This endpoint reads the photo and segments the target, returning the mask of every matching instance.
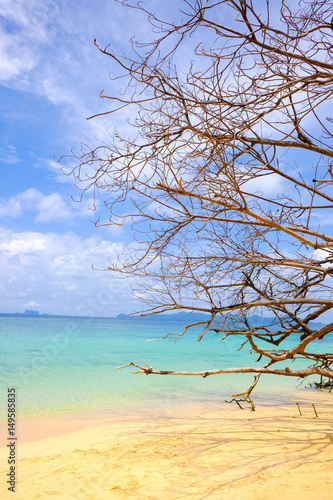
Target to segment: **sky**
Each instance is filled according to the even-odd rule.
[[[72,158],[59,159],[73,150],[79,152],[82,143],[93,145],[108,137],[115,126],[121,126],[113,115],[87,120],[90,116],[107,111],[107,102],[99,97],[101,91],[114,95],[120,83],[111,81],[113,68],[110,59],[98,51],[94,44],[94,38],[102,48],[111,43],[111,49],[120,54],[127,54],[132,36],[140,40],[149,40],[152,36],[145,14],[135,9],[126,8],[114,0],[72,0],[1,0],[0,5],[0,164],[1,172],[0,195],[0,312],[20,313],[30,309],[49,314],[109,316],[141,310],[142,306],[132,298],[130,280],[118,280],[109,272],[101,270],[132,240],[127,228],[95,227],[94,222],[99,216],[89,208],[91,200],[87,197],[83,203],[78,203],[79,193],[75,188],[73,178],[62,173],[61,166],[68,170],[74,165]],[[149,10],[174,19],[180,4],[179,0],[169,0],[166,5],[158,0],[145,0],[144,6]],[[275,191],[283,189],[275,183],[271,188]],[[268,196],[270,187],[266,181],[265,188]]]
[[[30,309],[49,314],[112,316],[137,310],[138,306],[131,297],[129,281],[115,279],[110,273],[91,269],[105,267],[128,240],[128,236],[123,229],[95,228],[93,222],[97,216],[89,209],[89,200],[78,204],[71,199],[79,197],[73,179],[62,174],[58,161],[61,156],[80,149],[81,142],[93,143],[104,138],[115,125],[112,120],[102,119],[89,120],[85,118],[104,110],[99,94],[103,89],[110,92],[113,84],[110,79],[110,61],[97,50],[93,43],[94,39],[103,47],[110,43],[117,52],[124,53],[129,46],[129,40],[134,35],[139,38],[146,34],[147,24],[143,15],[135,9],[127,9],[113,0],[74,1],[54,0],[3,0],[0,4],[0,128],[0,164],[1,172],[0,195],[0,312],[23,312]],[[72,160],[66,160],[60,165],[70,168]],[[156,6],[158,1],[148,1],[150,7]]]

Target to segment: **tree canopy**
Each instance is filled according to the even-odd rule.
[[[100,93],[109,108],[103,114],[125,122],[123,135],[115,130],[110,140],[93,148],[83,146],[73,173],[83,194],[92,190],[103,195],[110,219],[95,224],[131,224],[135,242],[108,269],[133,278],[137,296],[146,303],[146,314],[177,310],[204,312],[210,314],[203,322],[199,341],[210,328],[220,332],[221,341],[231,335],[238,336],[243,349],[249,348],[259,356],[255,367],[212,370],[193,374],[205,376],[217,373],[246,372],[255,374],[254,385],[237,396],[248,399],[261,374],[267,373],[304,378],[313,374],[333,380],[333,353],[315,353],[310,344],[333,331],[332,308],[333,238],[331,234],[333,201],[332,141],[333,41],[332,2],[324,0],[295,1],[207,0],[179,1],[180,11],[170,13],[166,21],[146,10],[155,38],[147,42],[132,41],[132,56],[117,56],[110,46],[103,48],[95,41],[97,48],[110,59],[112,76],[119,85],[119,94]],[[143,373],[179,374],[187,372],[167,372],[132,362]],[[271,319],[263,326],[254,326],[249,319],[255,313]],[[291,369],[294,358],[306,358],[307,367]],[[284,349],[282,342],[288,338],[293,340],[293,348]],[[182,332],[169,334],[176,340],[187,332],[189,325]],[[130,6],[126,7],[145,10],[141,4]]]

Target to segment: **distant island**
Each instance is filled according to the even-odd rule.
[[[122,320],[140,320],[159,321],[168,322],[172,321],[183,322],[184,324],[188,324],[203,321],[207,321],[211,315],[197,312],[182,312],[167,314],[155,314],[148,316],[130,316],[123,314],[117,315],[115,319]],[[274,318],[270,317],[262,317],[258,315],[254,314],[248,318],[249,323],[251,327],[259,327],[268,326],[272,324]],[[323,323],[310,321],[309,324],[309,328],[317,329],[323,326]],[[217,319],[214,324],[218,323],[222,320]]]
[[[25,311],[24,315],[33,316],[39,316],[39,311],[29,310],[25,310]]]
[[[24,313],[0,313],[0,318],[3,317],[42,318],[65,318],[100,319],[110,319],[123,321],[124,320],[159,322],[172,322],[183,323],[183,325],[193,323],[207,321],[210,316],[209,314],[197,312],[182,312],[166,314],[165,313],[149,315],[145,316],[120,314],[115,317],[101,317],[97,316],[93,317],[50,314],[44,313],[42,314],[38,311],[29,309],[24,311]],[[273,317],[261,317],[258,315],[254,314],[248,318],[250,326],[254,327],[262,327],[271,325],[273,321]],[[317,329],[323,326],[323,323],[310,321],[309,324],[309,328]],[[216,320],[215,324],[219,322],[221,320]],[[214,323],[212,325],[213,328]]]
[[[51,317],[54,315],[44,314],[40,314],[39,311],[32,310],[28,309],[23,313],[17,313],[19,312],[11,313],[0,313],[0,317],[10,317],[14,316],[23,317]]]

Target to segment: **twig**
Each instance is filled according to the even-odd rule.
[[[316,416],[318,419],[318,415],[314,404],[312,402],[312,406],[314,410]]]

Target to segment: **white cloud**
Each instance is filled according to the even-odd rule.
[[[77,165],[72,159],[64,158],[60,161],[38,158],[34,166],[39,169],[43,169],[47,168],[51,173],[50,177],[56,181],[56,182],[63,183],[73,184],[73,176],[70,174]]]
[[[17,236],[13,237],[9,240],[4,240],[0,242],[0,251],[5,252],[10,252],[11,256],[16,255],[21,255],[34,253],[46,250],[45,243],[45,239],[41,235],[33,233],[23,233],[21,237]]]
[[[18,312],[30,307],[38,307],[41,312],[74,315],[115,315],[121,312],[129,312],[134,308],[131,299],[129,283],[123,280],[115,280],[109,272],[96,271],[92,269],[93,263],[96,268],[106,267],[110,259],[116,259],[116,255],[123,251],[123,244],[95,237],[89,238],[82,238],[72,233],[57,234],[53,233],[44,234],[37,232],[15,232],[0,228],[0,266],[3,271],[0,276],[1,312]]]
[[[323,261],[325,260],[329,261],[324,264],[323,263],[323,267],[332,267],[333,249],[331,248],[321,248],[323,249],[318,249],[314,250],[312,257],[317,260]]]
[[[0,5],[0,83],[12,89],[25,91],[41,96],[61,109],[60,132],[55,140],[71,148],[83,141],[93,145],[109,138],[108,133],[116,124],[120,132],[128,129],[126,114],[132,118],[132,111],[122,110],[121,120],[116,116],[106,116],[93,120],[86,121],[87,117],[100,112],[108,111],[113,105],[105,99],[101,100],[99,95],[103,88],[106,94],[117,94],[121,83],[112,81],[109,76],[113,77],[120,68],[106,56],[100,53],[94,44],[95,37],[102,49],[112,42],[111,50],[119,54],[127,54],[131,49],[130,39],[134,36],[138,39],[145,40],[151,36],[145,14],[136,9],[124,8],[120,2],[113,1],[109,2],[84,0],[71,2],[46,0],[1,0]],[[174,0],[168,3],[168,8],[155,0],[147,7],[154,10],[178,13],[178,2]],[[17,108],[14,119],[19,121],[23,111]],[[37,104],[33,111],[38,115],[41,111]]]
[[[37,202],[37,209],[39,213],[36,218],[36,222],[46,222],[59,219],[65,219],[72,216],[72,212],[66,205],[66,204],[62,198],[58,193],[54,193],[47,196],[40,196]]]
[[[34,307],[38,307],[39,304],[37,302],[33,301],[29,301],[28,303],[24,304],[23,303],[24,307],[30,308]]]
[[[36,49],[40,43],[47,41],[47,34],[44,23],[46,11],[45,9],[46,5],[41,4],[38,0],[26,0],[24,3],[19,0],[3,0],[0,5],[0,13],[3,22],[0,25],[0,81],[5,84],[14,80],[21,88],[25,88],[28,83],[28,73],[37,66],[39,58],[38,52]]]
[[[36,218],[36,222],[49,222],[59,220],[65,220],[72,219],[82,214],[81,205],[78,210],[68,206],[59,193],[53,193],[46,196],[34,188],[31,188],[7,200],[0,200],[0,217],[17,217],[27,211],[33,211],[37,213]]]
[[[262,193],[263,196],[270,197],[275,196],[279,194],[285,193],[288,188],[287,182],[279,175],[274,173],[270,175],[264,176],[259,176],[254,178],[243,184],[242,188],[246,191],[250,193]]]
[[[145,28],[137,21],[139,13],[130,9],[126,13],[122,6],[115,2],[110,3],[100,2],[92,4],[88,1],[76,2],[55,2],[51,0],[3,0],[0,4],[0,82],[7,86],[29,91],[42,95],[56,105],[66,102],[80,114],[88,90],[90,103],[92,85],[96,90],[96,103],[101,89],[110,81],[108,77],[108,59],[100,54],[93,43],[94,38],[98,38],[103,47],[112,41],[120,46],[135,33]],[[90,113],[83,110],[85,118]]]

